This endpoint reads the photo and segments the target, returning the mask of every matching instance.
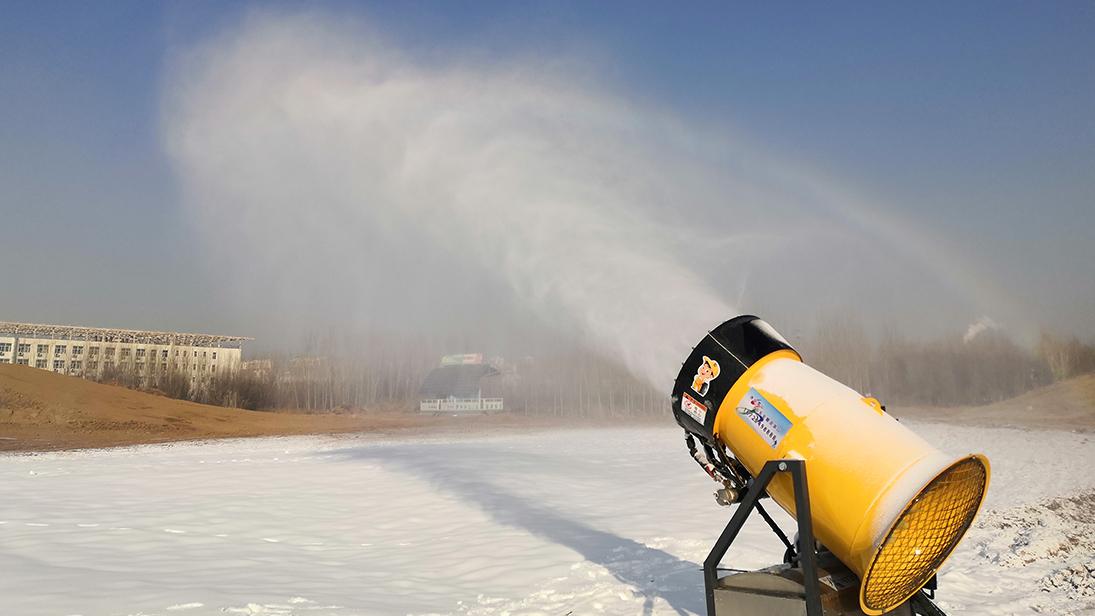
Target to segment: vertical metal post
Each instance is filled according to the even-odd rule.
[[[822,616],[818,575],[817,554],[813,530],[805,463],[801,460],[788,460],[784,463],[791,473],[795,498],[795,516],[798,528],[799,544],[798,549],[799,565],[803,573],[806,604],[808,616]]]

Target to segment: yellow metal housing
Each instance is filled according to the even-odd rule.
[[[948,457],[883,411],[877,400],[866,397],[804,364],[793,350],[778,350],[754,362],[735,382],[718,407],[713,432],[755,477],[766,461],[793,458],[806,460],[815,537],[861,578],[860,603],[865,614],[880,615],[901,605],[932,577],[968,529],[983,501],[989,478],[988,459],[978,454],[961,457]],[[790,477],[780,475],[775,478],[767,491],[782,508],[794,514],[794,498]]]

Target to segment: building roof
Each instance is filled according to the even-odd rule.
[[[237,348],[245,341],[254,340],[248,337],[190,333],[167,332],[108,328],[5,322],[0,321],[0,335],[34,338],[46,338],[62,340],[139,343],[148,344]]]
[[[448,365],[436,368],[427,375],[419,391],[420,395],[425,399],[446,398],[474,398],[478,396],[480,389],[480,380],[485,377],[500,374],[497,370],[490,365],[480,364],[467,364],[465,365]]]

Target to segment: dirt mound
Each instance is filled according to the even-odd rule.
[[[1026,393],[1015,398],[988,405],[975,407],[896,407],[889,409],[896,417],[984,426],[1072,430],[1087,432],[1095,432],[1095,373],[1069,379]]]
[[[197,404],[98,383],[19,365],[0,364],[0,450],[33,450],[107,446],[209,438],[383,430],[413,427],[428,423],[429,419],[410,415],[373,415],[276,413],[248,411]]]

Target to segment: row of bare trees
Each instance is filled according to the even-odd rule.
[[[873,394],[889,404],[960,405],[981,404],[1009,398],[1052,381],[1095,370],[1095,347],[1075,339],[1060,339],[1046,334],[1032,351],[1018,345],[999,330],[987,330],[968,340],[958,335],[925,341],[909,339],[894,331],[873,339],[856,319],[842,316],[820,320],[813,336],[796,342],[808,363],[861,392]],[[271,354],[246,362],[243,370],[195,384],[186,374],[169,372],[143,384],[167,396],[218,405],[254,409],[291,409],[311,412],[349,410],[409,411],[416,408],[420,384],[446,351],[475,349],[470,343],[411,336],[348,337],[312,337],[299,353]],[[533,344],[521,349],[530,353],[494,362],[503,374],[483,380],[485,397],[503,396],[508,411],[532,415],[589,418],[663,414],[668,412],[667,391],[658,391],[600,355],[575,347]],[[142,384],[138,376],[115,371],[101,379],[137,388]]]
[[[887,403],[945,406],[986,404],[1009,398],[1054,381],[1095,371],[1095,346],[1082,343],[1076,338],[1064,340],[1043,332],[1035,349],[1021,348],[1000,329],[988,329],[971,336],[954,335],[930,340],[911,340],[892,330],[873,342],[860,323],[850,316],[834,316],[821,320],[813,336],[800,345],[807,362],[859,391],[872,394]]]
[[[1062,338],[1043,333],[1039,341],[1037,351],[1039,356],[1044,359],[1054,379],[1058,380],[1095,372],[1095,345],[1085,344],[1076,337]]]
[[[403,346],[384,352],[374,348],[372,354],[361,356],[273,356],[250,362],[242,375],[264,384],[273,408],[287,408],[311,411],[368,409],[394,411],[416,408],[419,387],[430,370],[437,367],[441,352],[409,351]],[[497,357],[493,362],[502,374],[482,380],[483,397],[503,397],[507,410],[520,413],[591,418],[628,414],[654,414],[667,410],[666,392],[657,392],[634,378],[618,365],[590,352],[574,350],[570,352],[505,361]]]
[[[245,362],[241,370],[196,382],[185,373],[173,371],[154,375],[140,374],[115,368],[102,373],[98,380],[196,402],[249,409],[290,409],[308,412],[333,411],[403,411],[417,408],[419,387],[445,351],[453,348],[440,341],[377,337],[367,341],[338,339],[312,340],[300,354],[270,354]],[[652,415],[668,411],[667,395],[635,379],[619,365],[579,348],[564,348],[508,360],[490,358],[501,374],[483,379],[483,397],[503,397],[507,410],[525,414],[595,418],[639,414]]]

